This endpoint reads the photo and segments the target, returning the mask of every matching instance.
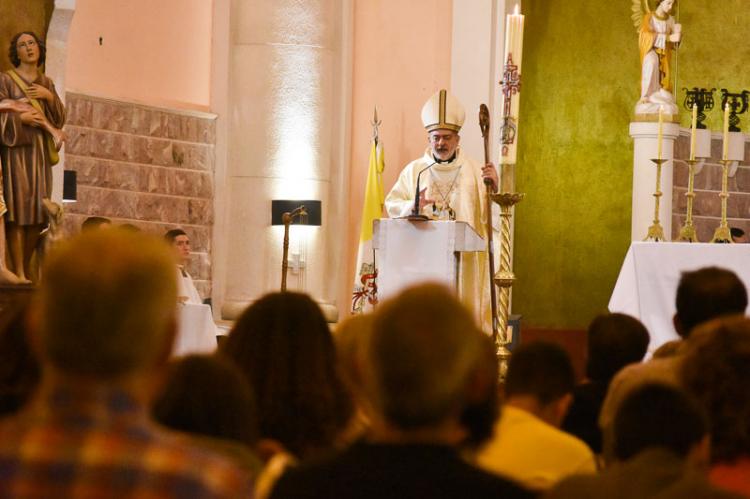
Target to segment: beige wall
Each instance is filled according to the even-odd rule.
[[[452,0],[356,0],[354,6],[354,30],[350,178],[348,241],[347,267],[338,300],[340,314],[347,314],[350,305],[359,233],[359,228],[368,163],[373,109],[376,105],[381,120],[380,137],[384,146],[386,167],[383,178],[386,193],[391,188],[404,165],[422,154],[427,144],[426,135],[420,120],[421,107],[437,88],[449,88],[451,80],[451,46]]]
[[[295,227],[290,231],[289,260],[304,263],[302,268],[289,270],[287,284],[289,289],[307,292],[317,300],[331,303],[337,294],[344,241],[341,231],[345,224],[346,205],[342,206],[348,158],[339,153],[345,148],[345,111],[348,107],[349,76],[345,70],[349,41],[351,0],[253,0],[233,0],[228,4],[217,1],[216,20],[226,23],[216,31],[229,30],[230,38],[221,42],[226,52],[215,51],[215,64],[225,60],[226,83],[215,81],[216,86],[226,86],[227,102],[219,102],[219,88],[214,95],[214,110],[221,115],[217,130],[226,136],[226,163],[217,166],[217,226],[213,238],[217,252],[215,304],[220,305],[223,317],[233,317],[237,310],[266,293],[278,289],[281,275],[283,226],[271,227],[271,199],[317,199],[322,201],[322,227]]]
[[[352,148],[345,168],[350,173],[348,198],[345,203],[351,216],[340,232],[342,237],[335,245],[342,249],[346,264],[336,281],[336,297],[341,315],[347,313],[349,307],[363,194],[368,158],[373,107],[377,106],[381,124],[381,137],[386,153],[385,189],[390,189],[402,167],[409,161],[422,154],[426,144],[426,137],[419,118],[422,104],[436,89],[451,86],[451,35],[453,0],[354,0],[353,65],[350,136]],[[78,0],[70,36],[67,90],[121,100],[174,108],[209,109],[211,91],[212,2],[207,0]]]
[[[210,91],[210,73],[212,0],[77,0],[75,14],[70,31],[67,68],[67,90],[121,100],[174,108],[208,110]]]

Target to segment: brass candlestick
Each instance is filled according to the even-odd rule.
[[[732,243],[731,232],[727,220],[727,201],[729,197],[728,188],[728,174],[729,166],[733,160],[723,159],[719,161],[722,165],[722,190],[719,196],[721,199],[721,219],[719,227],[716,228],[711,243]]]
[[[689,168],[688,191],[685,195],[687,199],[686,221],[680,230],[678,240],[686,242],[699,242],[692,218],[693,201],[695,196],[694,189],[695,164],[699,161],[695,159],[689,159],[687,161]]]
[[[665,239],[663,227],[661,226],[659,213],[660,205],[660,199],[663,194],[661,191],[661,178],[662,164],[669,160],[656,157],[656,159],[650,159],[656,166],[656,189],[653,195],[655,199],[655,207],[653,224],[648,228],[648,232],[644,241],[648,241],[650,240],[656,242],[664,241]]]
[[[307,215],[307,213],[304,205],[300,205],[291,212],[285,212],[282,216],[282,221],[284,225],[283,251],[282,258],[282,268],[281,291],[285,292],[287,288],[288,254],[289,240],[289,232],[290,226],[295,218],[299,217],[303,217]]]
[[[508,364],[511,354],[508,348],[510,342],[507,331],[510,309],[510,292],[515,279],[511,263],[512,248],[511,239],[511,227],[512,207],[524,199],[524,193],[503,192],[489,195],[491,200],[500,205],[501,231],[500,266],[494,277],[494,282],[499,288],[498,326],[499,332],[496,343],[500,380],[504,380],[507,373]]]

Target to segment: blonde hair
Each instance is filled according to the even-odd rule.
[[[49,255],[45,264],[39,299],[40,323],[39,338],[44,360],[63,372],[107,378],[130,373],[154,364],[171,346],[176,310],[176,278],[172,251],[161,239],[143,234],[112,230],[86,233],[62,243]]]

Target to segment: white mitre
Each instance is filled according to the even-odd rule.
[[[457,98],[450,94],[445,89],[441,89],[432,96],[425,104],[422,109],[421,116],[423,124],[428,132],[439,129],[448,129],[457,132],[461,129],[465,119],[465,110]]]

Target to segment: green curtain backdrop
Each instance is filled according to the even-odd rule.
[[[525,326],[549,328],[584,328],[596,313],[604,312],[630,241],[632,173],[632,143],[627,130],[639,92],[639,66],[636,30],[630,18],[631,0],[523,0],[523,10],[526,17],[517,188],[528,196],[516,209],[513,312],[523,314]],[[683,1],[679,3],[679,21],[683,23],[684,39],[679,51],[677,74],[677,101],[682,109],[683,86],[726,87],[735,92],[750,87],[750,43],[745,33],[750,21],[750,3],[745,0]],[[715,130],[721,130],[721,116],[717,91],[717,106],[707,122]],[[689,126],[689,114],[683,111],[683,126]],[[750,131],[750,118],[747,114],[745,132]]]

